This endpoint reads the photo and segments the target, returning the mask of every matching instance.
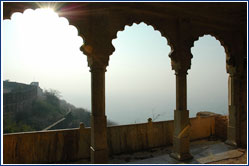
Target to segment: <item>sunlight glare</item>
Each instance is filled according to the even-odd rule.
[[[39,62],[47,63],[47,59],[50,59],[50,62],[53,63],[60,58],[61,60],[67,58],[60,55],[65,55],[65,53],[72,54],[71,48],[79,51],[80,46],[83,44],[83,40],[78,36],[78,31],[74,26],[70,25],[67,19],[63,18],[59,18],[58,14],[53,11],[52,9],[48,8],[42,8],[34,10],[30,9],[25,10],[23,14],[16,14],[12,17],[17,20],[22,16],[20,23],[22,23],[21,29],[22,39],[25,40],[21,43],[24,50],[29,50],[29,55],[32,56],[31,59],[35,59],[39,58]],[[34,51],[37,56],[34,57]],[[42,56],[38,56],[39,54]]]
[[[17,78],[17,74],[22,70],[25,74],[25,76],[18,76],[21,83],[25,77],[27,80],[31,80],[36,76],[37,81],[42,80],[47,80],[47,82],[40,83],[41,86],[52,88],[62,91],[58,86],[57,81],[63,82],[66,73],[83,72],[84,70],[88,72],[87,59],[80,50],[80,48],[83,44],[83,39],[78,34],[77,28],[69,24],[69,21],[63,17],[59,17],[57,13],[56,14],[52,8],[40,8],[35,10],[31,9],[27,9],[22,13],[13,13],[10,20],[4,20],[3,34],[6,42],[4,44],[5,52],[5,56],[3,60],[5,69],[4,74],[6,78],[11,80],[15,78],[15,81],[19,81]],[[11,38],[15,38],[15,40],[10,40]],[[8,36],[4,34],[10,34]]]

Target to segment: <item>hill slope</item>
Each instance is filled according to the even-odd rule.
[[[86,127],[90,127],[90,113],[88,110],[81,108],[77,108],[71,104],[68,103],[64,100],[60,100],[58,91],[54,90],[45,91],[42,96],[36,98],[29,107],[25,108],[21,111],[4,113],[3,121],[3,125],[4,133],[22,132],[29,131],[37,131],[42,130],[61,119],[64,118],[66,119],[51,129],[56,129],[75,128],[79,127],[81,121],[84,123]],[[108,121],[108,125],[114,125],[115,123]]]

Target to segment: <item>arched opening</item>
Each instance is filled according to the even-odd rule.
[[[32,82],[39,82],[39,87],[44,90],[42,91],[51,89],[59,91],[61,96],[61,99],[78,107],[90,109],[90,75],[86,58],[80,50],[80,47],[83,43],[83,39],[78,34],[78,30],[74,26],[70,25],[68,19],[61,17],[51,9],[46,8],[44,9],[40,8],[35,10],[29,9],[26,10],[22,13],[13,13],[10,20],[3,20],[3,41],[2,50],[3,80],[9,80],[9,82],[14,82],[28,84],[28,85]],[[46,125],[56,122],[60,117],[64,117],[64,111],[59,117],[53,113],[51,119],[50,123],[46,123]],[[43,109],[49,107],[43,103]],[[32,128],[32,130],[38,130],[38,128]],[[46,121],[45,117],[42,121]]]
[[[195,117],[197,112],[204,111],[213,112],[218,114],[227,115],[228,113],[228,76],[226,72],[226,56],[224,48],[221,45],[219,41],[215,39],[215,37],[209,35],[205,35],[195,42],[191,50],[193,55],[191,70],[188,71],[188,108],[190,111],[190,117]]]
[[[170,48],[167,44],[167,40],[161,36],[160,31],[155,31],[153,27],[143,23],[125,27],[124,31],[118,32],[117,39],[113,40],[113,44],[115,48],[115,52],[110,57],[109,66],[107,67],[106,78],[106,113],[108,118],[120,125],[123,124],[130,124],[147,122],[147,119],[150,118],[154,121],[171,120],[173,119],[173,111],[175,107],[175,82],[174,73],[171,69],[169,54]]]

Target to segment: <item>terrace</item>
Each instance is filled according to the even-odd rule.
[[[3,18],[8,20],[13,12],[22,12],[27,8],[35,9],[41,6],[54,6],[60,17],[66,17],[70,23],[78,28],[79,34],[84,37],[84,45],[80,48],[87,57],[91,73],[92,114],[91,121],[91,129],[82,127],[77,129],[11,134],[3,136],[4,163],[54,163],[87,159],[91,158],[91,163],[107,163],[112,161],[107,158],[116,155],[173,145],[171,156],[178,161],[189,160],[193,158],[190,141],[224,135],[219,132],[218,121],[214,116],[189,118],[189,111],[187,107],[187,73],[191,66],[192,53],[191,48],[199,37],[208,34],[214,36],[224,48],[226,53],[226,70],[228,74],[228,122],[221,132],[227,131],[226,138],[226,143],[235,147],[247,148],[247,23],[247,2],[241,2],[206,2],[178,3],[174,2],[166,3],[142,3],[134,2],[130,3],[70,2],[42,2],[38,3],[28,2],[3,2]],[[143,22],[152,26],[166,38],[171,49],[170,55],[172,68],[175,72],[176,78],[176,107],[174,111],[174,121],[152,122],[141,124],[107,127],[105,112],[105,73],[109,61],[109,57],[115,49],[111,42],[116,36],[118,31],[122,31],[126,25]]]

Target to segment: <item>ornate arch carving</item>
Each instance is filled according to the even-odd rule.
[[[127,26],[131,27],[134,24],[139,24],[144,23],[148,26],[150,26],[156,31],[160,32],[161,37],[165,38],[167,42],[167,45],[171,48],[171,52],[174,48],[173,39],[173,37],[171,37],[170,32],[171,31],[165,32],[166,31],[161,29],[163,29],[162,26],[164,25],[158,25],[155,23],[150,22],[152,21],[145,20],[141,19],[143,20],[139,20],[133,19],[135,20],[130,20],[126,22],[122,22],[124,23],[118,25],[114,31],[112,38],[112,40],[117,39],[117,33],[120,32],[124,31],[125,27]],[[163,27],[166,29],[168,28]]]
[[[223,36],[220,36],[213,32],[206,32],[208,33],[202,32],[204,33],[199,33],[195,34],[195,35],[190,43],[191,44],[191,48],[194,47],[194,43],[200,39],[202,37],[206,35],[209,35],[213,37],[220,42],[221,46],[223,46],[224,50],[225,50],[226,56],[228,56],[229,58],[230,54],[230,50],[229,52],[230,49],[226,43],[225,42],[223,38],[221,37]]]
[[[27,5],[26,6],[22,6],[22,8],[18,9],[20,8],[16,9],[18,8],[13,8],[16,10],[6,11],[8,12],[5,17],[4,20],[6,19],[10,19],[11,21],[11,16],[15,13],[21,13],[22,15],[24,14],[25,10],[30,9],[35,11],[36,9],[40,8],[39,6],[35,6],[34,3],[27,3]],[[77,35],[83,39],[83,43],[85,43],[85,38],[80,31],[81,30],[80,28],[76,23],[75,25],[70,22],[72,21],[64,16],[60,16],[59,13],[57,13],[59,18],[64,18],[68,20],[69,24],[69,26],[74,26],[77,30],[78,34]]]

